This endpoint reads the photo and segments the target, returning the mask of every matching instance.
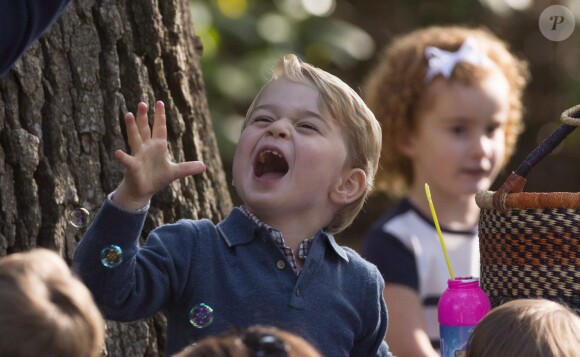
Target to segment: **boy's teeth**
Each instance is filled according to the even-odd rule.
[[[262,165],[265,161],[266,151],[264,151],[260,154],[259,161]]]
[[[274,150],[265,150],[264,153],[270,153],[276,156],[281,157],[281,155],[278,151]]]
[[[270,153],[275,156],[280,157],[282,157],[282,155],[278,152],[274,150],[266,150],[261,153],[259,158],[259,162],[263,164],[265,162],[266,158],[266,154]]]
[[[257,177],[266,177],[270,179],[275,179],[283,177],[287,173],[289,169],[288,164],[285,159],[282,153],[274,149],[265,149],[259,153],[257,160],[254,165],[254,172]]]

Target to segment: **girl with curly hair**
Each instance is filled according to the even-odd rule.
[[[429,184],[454,271],[457,276],[479,276],[479,256],[477,234],[479,211],[474,199],[477,191],[488,189],[510,158],[522,128],[522,95],[528,80],[527,63],[513,54],[506,43],[485,29],[456,26],[436,26],[417,30],[397,38],[386,49],[363,85],[363,97],[382,125],[382,148],[379,171],[376,178],[376,187],[401,200],[394,208],[372,226],[365,236],[362,246],[362,255],[378,266],[385,280],[384,296],[388,307],[390,321],[386,340],[396,356],[438,356],[439,332],[437,317],[437,303],[446,286],[449,275],[425,194],[425,183]]]

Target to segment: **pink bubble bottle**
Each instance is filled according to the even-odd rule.
[[[483,290],[479,287],[479,279],[470,277],[457,277],[454,279],[448,279],[448,287],[442,295],[438,303],[438,319],[440,327],[441,353],[441,357],[450,357],[463,356],[470,335],[475,327],[484,316],[490,311],[491,307],[489,299]]]

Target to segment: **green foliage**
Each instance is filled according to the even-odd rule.
[[[283,54],[294,53],[303,59],[319,67],[326,68],[333,65],[346,70],[373,56],[376,48],[374,40],[365,30],[339,18],[331,17],[336,4],[334,0],[322,1],[298,1],[288,0],[268,1],[246,0],[218,0],[212,1],[190,0],[195,33],[201,37],[204,49],[201,59],[209,104],[224,161],[229,162],[239,131],[239,126],[247,108],[256,94],[268,78],[271,67]]]
[[[228,171],[242,120],[251,101],[268,78],[270,69],[282,54],[294,53],[303,59],[340,77],[354,88],[358,87],[377,58],[377,54],[395,35],[433,24],[456,24],[486,27],[508,42],[515,53],[528,60],[533,78],[526,93],[526,129],[509,170],[513,169],[545,137],[546,128],[558,125],[559,113],[580,101],[580,24],[576,24],[576,32],[568,39],[561,42],[552,42],[543,37],[538,28],[538,20],[542,11],[554,2],[549,0],[272,0],[190,0],[195,33],[202,38],[204,50],[201,60],[209,105],[226,171]],[[580,169],[575,169],[575,180],[561,178],[556,180],[539,172],[530,175],[527,189],[543,191],[569,190],[577,192]],[[576,133],[562,146],[560,157],[549,160],[570,160],[579,158],[578,144],[574,144]],[[580,18],[579,0],[563,0],[558,2],[568,7]]]

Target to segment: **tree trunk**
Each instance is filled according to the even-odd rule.
[[[73,225],[70,217],[84,209],[94,215],[109,192],[115,189],[122,178],[122,166],[115,161],[113,154],[116,149],[128,150],[122,117],[128,111],[135,111],[138,101],[144,101],[152,108],[156,99],[164,100],[166,106],[169,148],[174,161],[203,160],[209,168],[205,173],[176,182],[153,198],[143,237],[154,227],[183,218],[206,217],[218,222],[230,209],[232,205],[208,110],[198,58],[202,45],[194,35],[187,0],[75,0],[45,36],[41,38],[0,82],[0,256],[41,246],[56,250],[69,261],[86,228],[80,221]],[[130,324],[107,322],[108,332],[104,356],[155,356],[163,354],[165,322],[162,315]]]

